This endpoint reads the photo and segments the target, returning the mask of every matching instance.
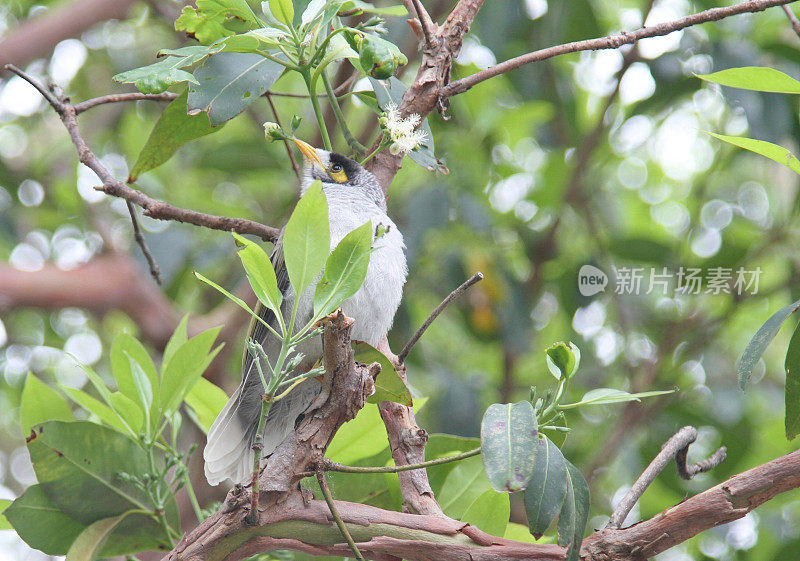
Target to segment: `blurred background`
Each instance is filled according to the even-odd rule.
[[[476,437],[483,412],[490,403],[526,399],[531,385],[549,386],[543,348],[560,339],[574,342],[584,355],[570,402],[597,386],[637,391],[678,388],[678,393],[637,403],[591,408],[571,417],[564,453],[586,475],[592,490],[591,528],[602,527],[610,511],[667,438],[683,425],[696,425],[701,435],[688,454],[694,462],[726,444],[728,461],[686,483],[669,467],[647,491],[627,522],[650,516],[735,474],[793,450],[783,433],[783,358],[793,325],[784,328],[758,365],[746,394],[737,388],[735,362],[756,330],[774,311],[796,299],[800,280],[798,177],[782,165],[718,142],[705,131],[764,139],[798,152],[798,99],[729,89],[702,82],[693,75],[739,66],[770,66],[800,78],[800,41],[782,10],[776,8],[645,40],[638,47],[563,56],[525,67],[483,83],[452,99],[451,120],[430,116],[438,156],[446,161],[450,175],[433,175],[407,159],[389,191],[389,211],[406,237],[410,276],[390,340],[396,352],[441,299],[478,269],[487,277],[439,318],[408,358],[409,379],[419,395],[429,396],[418,423],[429,431]],[[229,234],[140,218],[165,281],[156,286],[134,242],[125,203],[94,191],[99,179],[80,163],[59,119],[29,85],[5,72],[0,81],[0,498],[16,498],[34,478],[17,419],[21,388],[29,371],[49,383],[82,388],[88,380],[67,354],[108,374],[108,346],[122,330],[138,335],[157,356],[180,318],[189,313],[191,332],[222,324],[226,348],[206,375],[230,392],[238,382],[245,316],[191,275],[196,270],[249,299]],[[110,81],[113,74],[152,62],[158,49],[192,44],[171,27],[184,2],[116,0],[3,1],[0,5],[0,63],[13,62],[31,74],[58,84],[76,101],[129,89]],[[265,98],[217,133],[190,143],[165,165],[142,176],[137,185],[152,196],[185,208],[282,225],[297,197],[296,180],[282,144],[264,144],[262,122],[275,119]],[[669,20],[720,4],[706,1],[492,0],[482,8],[453,71],[457,78],[530,50]],[[659,561],[791,559],[800,548],[800,495],[784,494],[737,522],[711,530],[658,557]],[[164,105],[155,102],[105,105],[80,116],[82,131],[96,153],[118,178],[124,179]],[[680,269],[730,270],[722,289],[676,294]],[[409,84],[416,72],[417,42],[403,18],[389,18],[389,36],[411,59],[399,77]],[[298,136],[317,143],[314,121],[302,99],[273,97],[280,117],[307,112]],[[21,543],[11,531],[0,531],[0,561],[46,558]],[[375,135],[374,119],[353,95],[344,110],[365,142]],[[579,291],[578,270],[589,263],[610,277],[605,290],[590,296]],[[427,0],[425,6],[440,21],[454,2]],[[640,290],[626,290],[624,269],[641,271]],[[758,286],[735,286],[738,270],[757,273]],[[282,78],[275,91],[301,92],[300,84]],[[666,284],[649,285],[653,275],[666,275]],[[522,509],[512,507],[512,518],[524,522]],[[206,501],[220,497],[205,489]]]

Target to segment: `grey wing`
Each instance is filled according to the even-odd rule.
[[[242,368],[243,376],[240,385],[211,427],[204,450],[205,473],[210,485],[216,485],[228,477],[236,482],[242,481],[252,469],[253,456],[252,447],[261,408],[261,397],[264,391],[254,358],[245,349]],[[293,429],[296,419],[307,410],[321,389],[320,383],[315,380],[308,380],[272,406],[266,422],[263,444],[263,455],[269,455]],[[268,357],[273,357],[279,352],[280,344],[269,330],[259,321],[254,318],[251,322],[248,334],[249,339],[262,345]],[[282,244],[280,239],[271,257],[271,261],[276,272],[279,290],[285,295],[291,289],[283,257]],[[272,311],[259,303],[255,311],[263,321],[279,331],[277,319]],[[264,376],[268,375],[268,369],[263,365]]]

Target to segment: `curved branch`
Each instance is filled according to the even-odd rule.
[[[607,528],[596,533],[584,540],[581,553],[587,560],[612,559],[622,561],[646,559],[677,545],[706,530],[741,518],[757,507],[781,493],[800,487],[800,451],[796,451],[732,477],[723,483],[690,498],[650,519],[621,530]]]
[[[212,229],[223,230],[255,235],[267,241],[275,242],[280,230],[251,220],[213,215],[177,207],[151,197],[143,192],[133,188],[112,176],[99,159],[89,148],[79,129],[76,109],[56,87],[46,88],[34,78],[12,65],[6,65],[6,69],[16,74],[27,81],[39,91],[58,114],[67,130],[76,148],[81,162],[95,172],[102,181],[102,185],[95,188],[107,194],[124,199],[143,208],[145,215],[155,219],[183,222]]]
[[[650,557],[684,541],[705,530],[740,518],[761,504],[783,492],[800,487],[800,450],[736,476],[645,521],[625,529],[604,529],[583,540],[581,555],[583,561],[637,561]],[[383,561],[406,559],[410,561],[496,561],[529,559],[560,561],[565,560],[565,549],[559,546],[523,543],[491,536],[472,526],[444,516],[412,515],[336,500],[336,508],[362,554],[367,558]],[[272,501],[260,515],[260,526],[253,527],[245,524],[246,508],[237,507],[237,495],[233,493],[226,506],[185,537],[183,541],[166,559],[180,559],[184,561],[239,560],[260,552],[278,549],[290,549],[318,555],[350,556],[350,549],[330,517],[327,503],[317,500],[304,501],[296,494],[292,494],[284,501],[272,497]]]
[[[714,8],[671,21],[641,28],[631,32],[622,32],[604,37],[567,43],[539,50],[510,59],[477,73],[444,86],[439,93],[444,98],[462,93],[481,82],[524,65],[569,53],[590,50],[615,49],[627,44],[633,44],[642,39],[666,35],[691,26],[723,19],[737,14],[759,12],[771,7],[780,6],[792,3],[797,0],[750,0],[726,7]]]

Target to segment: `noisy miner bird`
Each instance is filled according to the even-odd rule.
[[[365,281],[356,294],[341,305],[343,312],[355,320],[351,333],[352,339],[366,342],[375,347],[383,347],[401,298],[407,272],[402,234],[387,215],[385,196],[375,176],[353,160],[337,153],[315,148],[305,142],[294,140],[305,158],[301,179],[301,195],[316,180],[320,180],[328,203],[331,249],[346,235],[371,219],[374,228],[381,224],[389,230],[375,242],[376,249],[371,256]],[[243,360],[243,380],[210,429],[203,454],[206,479],[214,486],[227,479],[240,483],[253,469],[252,447],[258,424],[264,390],[253,358],[246,349]],[[263,457],[269,455],[293,430],[296,422],[312,405],[322,388],[321,382],[312,378],[297,386],[284,398],[272,405],[266,421],[263,439]],[[283,258],[282,243],[279,238],[271,258],[283,297],[282,313],[288,323],[294,297]],[[271,360],[279,354],[280,342],[259,322],[251,321],[248,338],[261,345]],[[297,368],[299,372],[308,371],[322,356],[322,337],[315,337],[303,343],[297,350],[306,357]],[[313,312],[313,298],[316,282],[301,295],[296,325],[302,326],[311,319]],[[256,311],[263,320],[278,329],[277,321],[272,311],[260,305]]]

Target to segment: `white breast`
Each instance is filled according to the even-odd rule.
[[[331,237],[331,250],[348,233],[370,219],[374,230],[380,223],[389,229],[375,244],[376,250],[371,254],[366,279],[360,290],[341,306],[344,313],[355,320],[351,336],[353,340],[360,340],[375,346],[385,337],[392,324],[394,316],[402,297],[402,290],[407,274],[403,237],[398,228],[382,209],[351,188],[341,188],[325,189],[329,206]]]

